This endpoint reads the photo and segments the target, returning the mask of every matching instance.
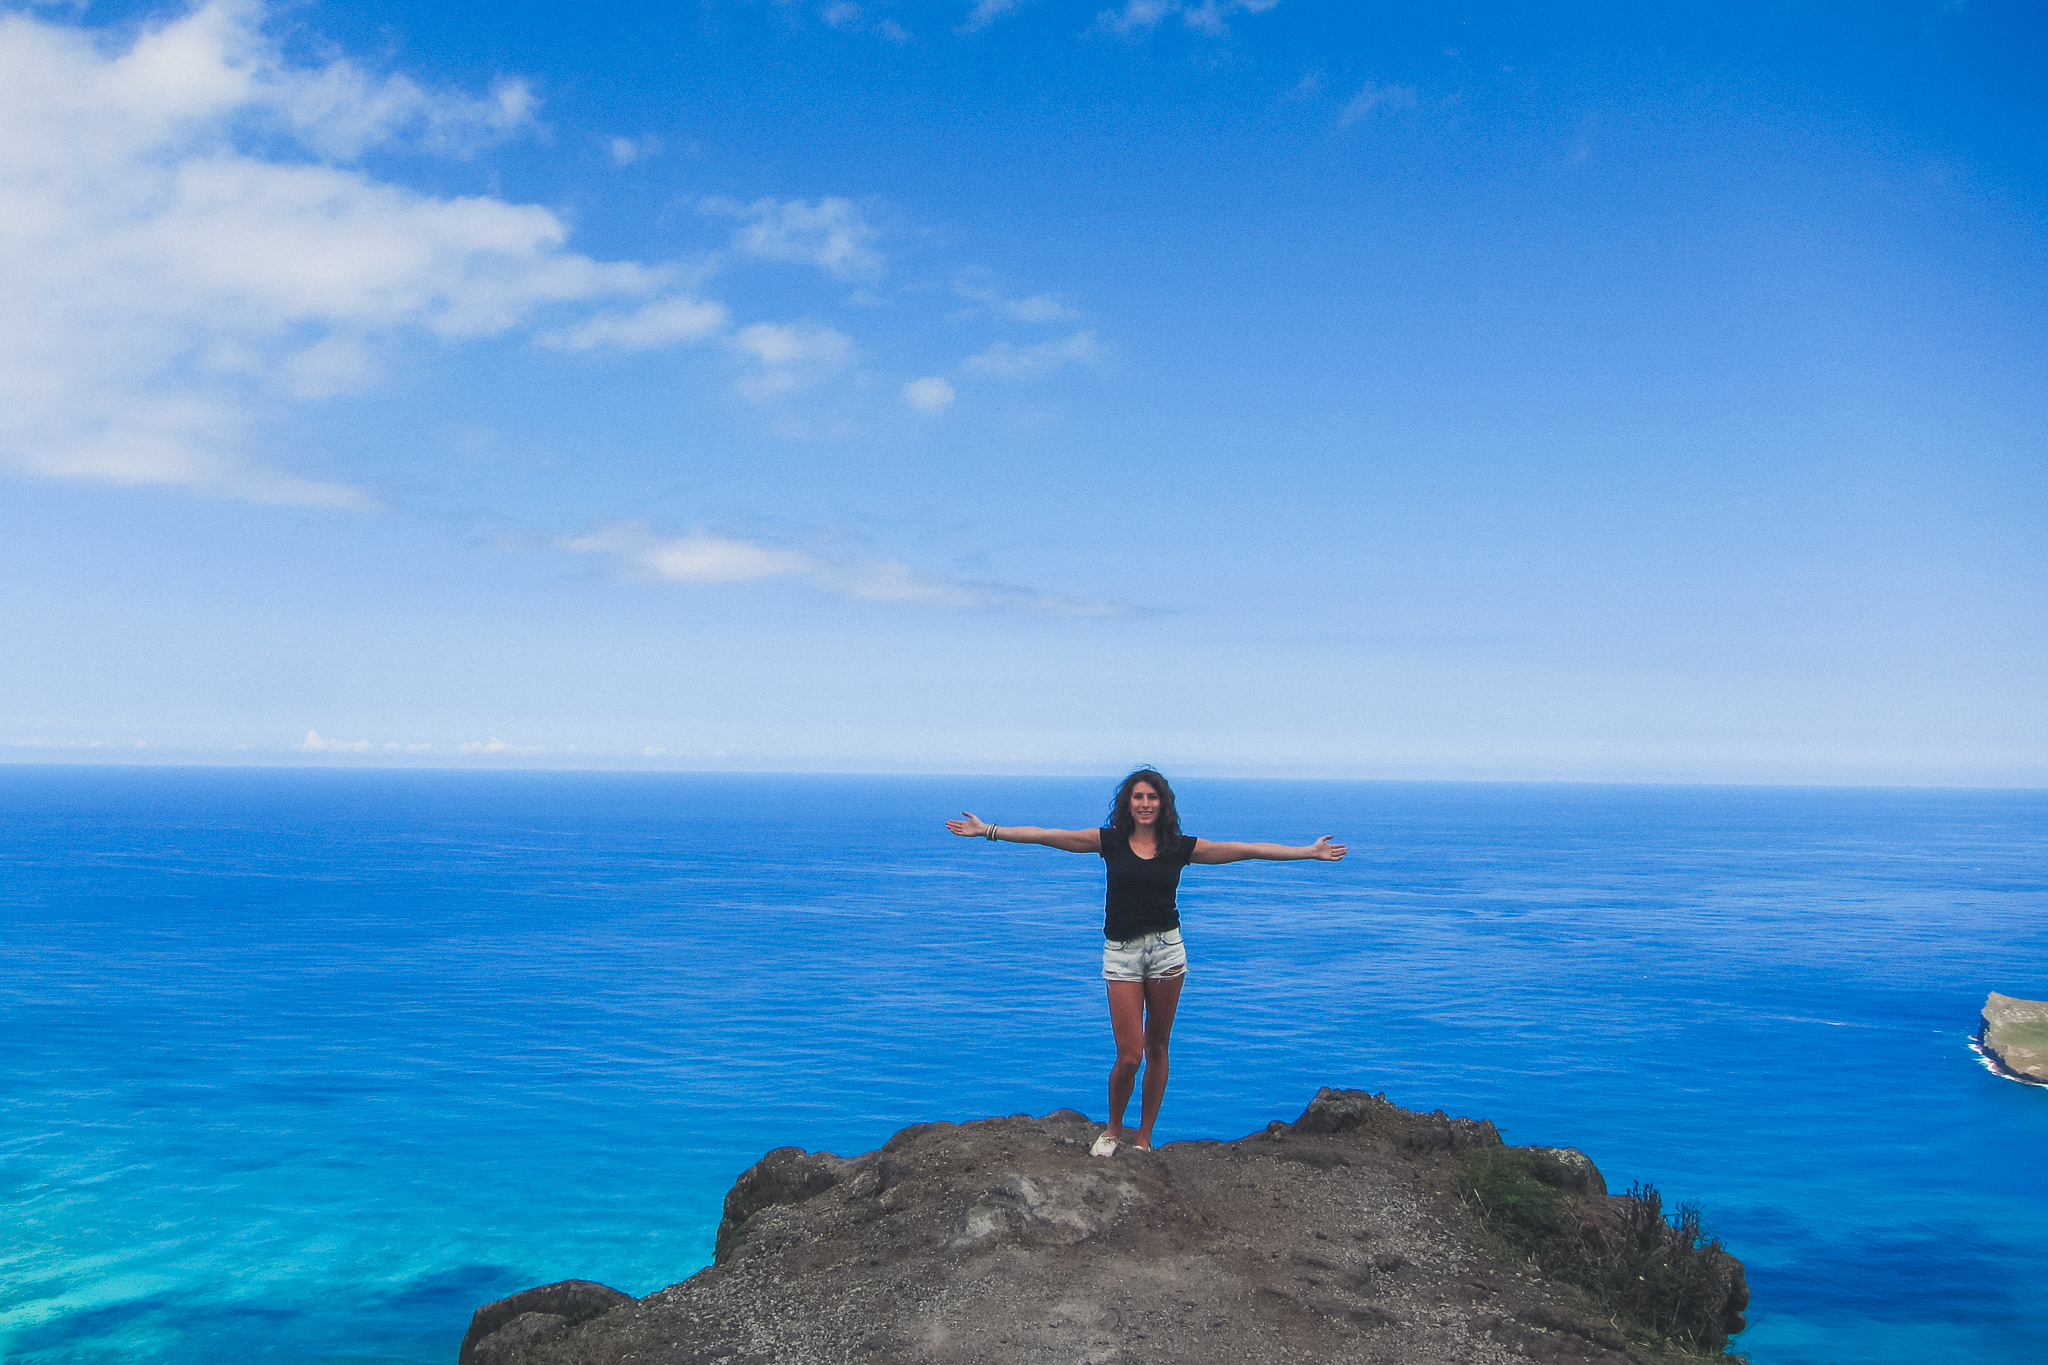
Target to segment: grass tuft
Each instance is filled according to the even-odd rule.
[[[1733,1264],[1703,1224],[1699,1207],[1687,1202],[1666,1218],[1658,1190],[1640,1183],[1618,1198],[1598,1201],[1576,1198],[1544,1177],[1555,1174],[1532,1154],[1508,1149],[1472,1149],[1463,1154],[1458,1190],[1512,1257],[1531,1262],[1546,1276],[1578,1287],[1630,1337],[1663,1353],[1724,1358],[1728,1337],[1724,1328]]]

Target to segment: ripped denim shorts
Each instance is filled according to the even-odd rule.
[[[1140,982],[1152,979],[1177,977],[1186,974],[1187,959],[1181,931],[1177,928],[1121,941],[1106,939],[1103,954],[1103,975],[1106,980]]]

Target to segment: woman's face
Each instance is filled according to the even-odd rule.
[[[1155,787],[1145,780],[1134,784],[1131,790],[1129,801],[1131,813],[1136,824],[1141,827],[1149,827],[1155,824],[1160,810],[1160,796]]]

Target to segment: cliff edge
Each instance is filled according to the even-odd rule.
[[[2048,1002],[2025,1000],[1990,992],[1982,1011],[1978,1040],[1981,1050],[2003,1073],[2025,1081],[2048,1084]]]
[[[1506,1148],[1490,1123],[1403,1110],[1377,1095],[1324,1089],[1299,1118],[1231,1142],[1187,1141],[1101,1159],[1087,1155],[1097,1127],[1077,1112],[912,1126],[855,1159],[778,1148],[742,1175],[727,1197],[712,1267],[638,1301],[587,1280],[540,1287],[479,1308],[460,1351],[460,1365],[902,1365],[950,1362],[1401,1362],[1405,1365],[1611,1365],[1718,1353],[1741,1326],[1748,1296],[1739,1261],[1661,1216],[1654,1194],[1611,1197],[1593,1162],[1572,1149]],[[1677,1317],[1651,1321],[1603,1288],[1609,1282],[1648,1285],[1664,1272],[1624,1259],[1641,1250],[1694,1267]],[[1686,1352],[1669,1333],[1680,1317],[1693,1325]]]

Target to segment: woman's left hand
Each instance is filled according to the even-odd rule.
[[[1338,861],[1346,856],[1348,849],[1346,845],[1333,843],[1331,836],[1322,836],[1311,848],[1311,857],[1325,861]]]

